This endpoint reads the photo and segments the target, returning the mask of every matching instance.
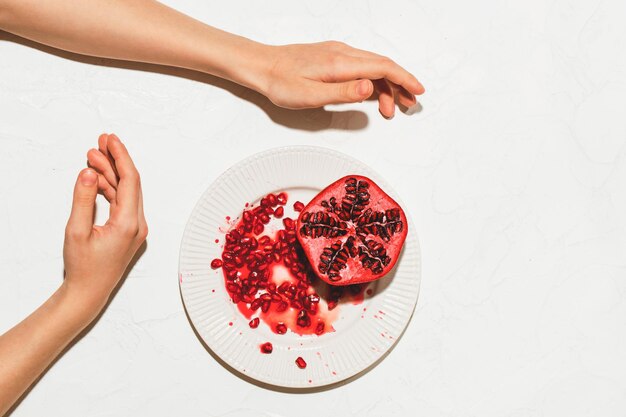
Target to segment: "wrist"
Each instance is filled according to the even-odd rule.
[[[203,52],[197,70],[229,80],[263,94],[267,91],[270,80],[270,75],[274,62],[275,51],[277,47],[260,43],[240,36],[222,32],[219,37],[218,41],[207,43],[208,49]]]
[[[93,294],[83,291],[68,284],[65,280],[53,297],[56,297],[59,304],[68,318],[68,322],[80,328],[80,330],[88,325],[96,318],[107,302],[108,297],[103,295]]]

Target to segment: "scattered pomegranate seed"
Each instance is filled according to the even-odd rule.
[[[260,345],[260,349],[261,353],[266,354],[271,354],[273,350],[273,345],[269,342],[267,342]]]
[[[293,205],[293,207],[296,212],[301,212],[304,208],[305,207],[303,203],[299,201],[296,201]]]
[[[283,323],[278,323],[276,326],[276,332],[279,334],[285,334],[287,330],[287,328],[285,324]]]
[[[301,369],[305,369],[307,365],[306,361],[301,357],[298,357],[295,361],[296,365]]]
[[[273,195],[267,195],[261,201],[261,205],[244,209],[231,230],[225,234],[221,259],[214,259],[211,263],[211,268],[222,267],[225,285],[232,302],[251,314],[258,312],[260,316],[249,318],[249,328],[256,329],[262,319],[276,334],[286,334],[288,328],[298,334],[312,334],[321,335],[332,330],[331,324],[324,316],[326,309],[317,308],[320,301],[318,281],[296,237],[296,223],[294,218],[284,217],[287,198],[286,192]],[[344,292],[344,288],[329,287],[328,309],[335,308]],[[270,236],[262,235],[270,217],[282,219],[283,226]],[[284,266],[291,278],[284,281],[276,281],[272,276],[275,266]],[[345,294],[349,294],[350,289],[345,287]]]
[[[289,230],[293,230],[295,226],[294,220],[288,217],[283,219],[283,223],[286,229]]]

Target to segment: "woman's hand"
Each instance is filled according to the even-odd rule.
[[[48,300],[28,317],[0,337],[0,416],[4,414],[9,408],[42,373],[60,353],[99,313],[122,276],[130,261],[146,237],[147,228],[143,213],[141,187],[139,175],[124,145],[113,135],[101,135],[99,142],[100,150],[91,150],[88,155],[91,168],[81,171],[75,186],[72,210],[66,230],[64,253],[66,275],[63,284]],[[94,211],[97,192],[104,194],[110,204],[110,217],[104,226],[94,226]]]
[[[360,102],[370,97],[376,89],[378,94],[379,110],[384,117],[390,118],[394,115],[396,102],[408,108],[416,104],[415,96],[424,93],[424,88],[414,76],[390,59],[367,51],[357,49],[340,42],[331,41],[313,44],[299,44],[271,47],[268,58],[271,62],[268,67],[265,85],[260,91],[278,106],[295,109],[320,107],[327,104]]]
[[[88,154],[89,167],[80,173],[75,187],[72,210],[66,229],[64,249],[65,275],[64,285],[69,297],[85,308],[88,313],[97,314],[105,304],[119,281],[134,255],[146,238],[148,230],[143,210],[142,192],[139,174],[126,148],[116,136],[104,134],[99,137],[99,150],[91,149]],[[98,192],[104,195],[110,205],[109,218],[103,226],[94,225],[94,211],[96,196]]]
[[[415,104],[415,95],[423,94],[424,88],[413,75],[388,58],[335,41],[277,46],[264,45],[214,28],[152,0],[117,1],[95,0],[84,2],[61,0],[38,2],[18,0],[0,0],[0,29],[46,44],[73,52],[96,56],[188,68],[225,78],[255,90],[266,96],[278,106],[295,109],[320,107],[329,104],[361,102],[377,91],[380,111],[384,117],[393,118],[396,103],[409,107]]]

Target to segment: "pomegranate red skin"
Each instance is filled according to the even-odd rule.
[[[375,281],[391,271],[398,259],[408,232],[408,224],[406,216],[400,205],[389,196],[371,179],[358,175],[348,175],[332,183],[311,200],[301,212],[296,223],[296,235],[316,275],[328,284],[341,286]],[[351,238],[353,243],[347,252],[349,260],[345,263],[351,266],[337,271],[326,271],[332,264],[322,265],[321,258],[327,252],[332,251],[333,243],[342,243],[341,251],[346,247],[346,241]],[[346,234],[338,236],[319,236],[320,233],[327,233],[318,227],[317,233],[310,229],[318,225],[311,222],[314,215],[322,212],[327,213],[326,223],[331,222],[345,223]],[[355,212],[356,205],[351,208],[351,216],[344,210],[337,211],[336,207],[340,206],[347,199],[348,181],[355,181],[359,188],[356,193],[363,190],[363,199],[367,198],[367,201],[360,201],[361,204]],[[368,245],[373,245],[382,244],[384,256],[375,259],[384,259],[385,263],[380,262],[380,268],[365,267],[365,263],[360,260],[362,250],[369,251]],[[382,217],[382,221],[366,222],[366,226],[372,222],[388,226],[396,225],[391,228],[392,233],[368,233],[368,229],[358,225],[364,220],[360,217],[367,217],[368,209]],[[334,210],[330,209],[329,202],[333,203]],[[336,276],[330,278],[329,274],[334,272]],[[306,225],[310,228],[302,230]]]

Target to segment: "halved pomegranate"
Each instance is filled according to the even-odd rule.
[[[382,277],[392,269],[399,255],[406,237],[408,228],[405,214],[399,205],[369,178],[357,175],[349,175],[338,180],[321,191],[301,212],[296,225],[298,239],[315,273],[325,282],[335,285],[346,285],[372,281]]]

